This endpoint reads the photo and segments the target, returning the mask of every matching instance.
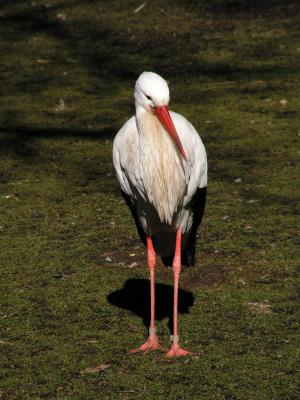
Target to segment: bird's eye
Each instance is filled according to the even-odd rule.
[[[146,95],[146,98],[151,101],[152,101],[151,97]]]

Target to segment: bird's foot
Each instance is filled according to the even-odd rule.
[[[163,351],[159,340],[157,335],[152,335],[154,336],[149,336],[148,340],[142,345],[139,347],[130,351],[131,355],[132,354],[140,352],[144,352],[142,353],[146,354],[150,353],[153,350],[158,350]]]
[[[189,351],[185,350],[182,349],[179,344],[179,337],[177,336],[173,336],[170,338],[174,341],[173,342],[170,348],[166,354],[166,357],[170,358],[173,357],[181,357],[186,356],[191,354]]]

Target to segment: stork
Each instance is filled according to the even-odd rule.
[[[151,300],[149,338],[143,345],[131,351],[132,353],[141,352],[147,353],[162,347],[156,333],[155,320],[155,276],[156,254],[160,255],[165,264],[172,260],[174,279],[173,334],[171,338],[171,346],[167,353],[167,357],[184,356],[190,353],[180,347],[179,341],[177,315],[178,311],[178,288],[181,263],[194,265],[196,232],[204,213],[207,181],[207,161],[205,148],[198,133],[190,122],[182,116],[168,109],[170,96],[167,82],[158,74],[151,72],[143,72],[136,81],[134,94],[136,114],[128,120],[116,135],[113,146],[113,161],[122,194],[131,210],[141,238],[147,246],[147,260],[150,272],[150,292]]]

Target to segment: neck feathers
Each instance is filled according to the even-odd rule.
[[[171,225],[178,207],[182,202],[186,191],[185,176],[182,159],[172,140],[156,116],[147,111],[137,115],[137,121],[139,132],[140,175],[144,188],[146,196],[155,208],[161,221]]]

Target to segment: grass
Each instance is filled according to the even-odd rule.
[[[299,399],[299,324],[297,260],[299,197],[297,189],[300,126],[299,107],[300,8],[297,1],[191,1],[153,1],[134,14],[141,1],[30,1],[2,1],[0,8],[1,50],[0,176],[1,180],[1,323],[2,379],[0,397],[4,399],[117,399],[294,400]],[[182,272],[180,300],[180,327],[182,343],[195,354],[189,358],[169,361],[160,354],[129,356],[127,350],[141,343],[145,337],[148,314],[148,273],[145,256],[129,212],[121,199],[113,170],[111,152],[114,135],[134,110],[132,93],[135,80],[142,70],[154,70],[170,81],[172,109],[183,114],[196,126],[207,148],[209,163],[209,187],[206,213],[198,242],[196,267]],[[172,272],[159,265],[157,269],[158,328],[164,344],[169,342],[168,322],[172,300]],[[86,369],[101,365],[103,370],[93,373]],[[65,108],[59,107],[60,98],[64,100]]]

